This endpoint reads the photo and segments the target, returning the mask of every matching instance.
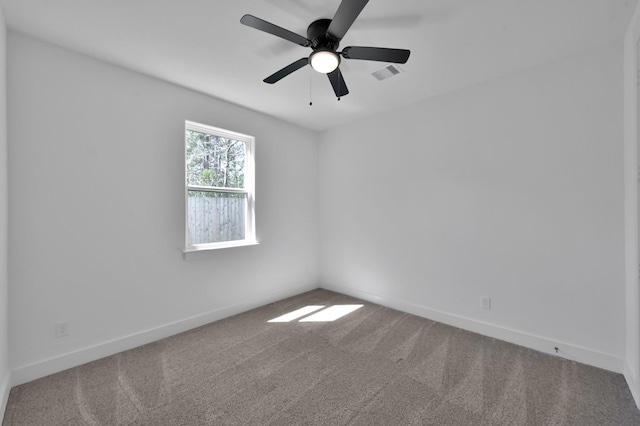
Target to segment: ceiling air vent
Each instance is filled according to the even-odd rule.
[[[371,73],[371,75],[380,81],[387,79],[396,75],[404,71],[396,65],[392,64]]]

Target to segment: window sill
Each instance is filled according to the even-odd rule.
[[[259,242],[255,240],[240,240],[238,241],[231,241],[223,243],[204,244],[196,246],[187,247],[182,251],[185,255],[190,253],[199,252],[204,252],[214,250],[230,248],[237,247],[241,247],[248,246],[259,245]]]

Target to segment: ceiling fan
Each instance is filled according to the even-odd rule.
[[[313,51],[309,57],[302,58],[281,69],[263,80],[265,83],[273,84],[308,64],[317,72],[327,74],[337,98],[347,95],[349,92],[339,68],[341,56],[346,59],[368,60],[395,63],[406,63],[410,54],[410,50],[386,48],[353,46],[345,47],[341,52],[337,51],[339,44],[369,0],[342,0],[335,14],[333,19],[319,19],[311,23],[307,28],[307,38],[246,13],[239,21],[245,25],[276,36],[304,47],[310,47]]]

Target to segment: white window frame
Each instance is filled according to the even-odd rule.
[[[259,244],[256,238],[255,221],[255,140],[253,136],[243,134],[207,125],[186,120],[184,134],[184,155],[183,160],[184,168],[185,198],[184,202],[185,212],[185,233],[184,252],[190,252],[253,245]],[[241,141],[245,143],[245,161],[244,188],[229,188],[189,185],[187,183],[186,134],[187,130],[211,134],[225,138]],[[227,241],[189,245],[188,191],[190,190],[245,194],[245,238],[241,240]]]

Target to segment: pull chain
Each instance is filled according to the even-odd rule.
[[[312,100],[312,73],[310,70],[309,77],[309,85],[310,89],[309,94],[309,105],[311,106],[313,105]]]

